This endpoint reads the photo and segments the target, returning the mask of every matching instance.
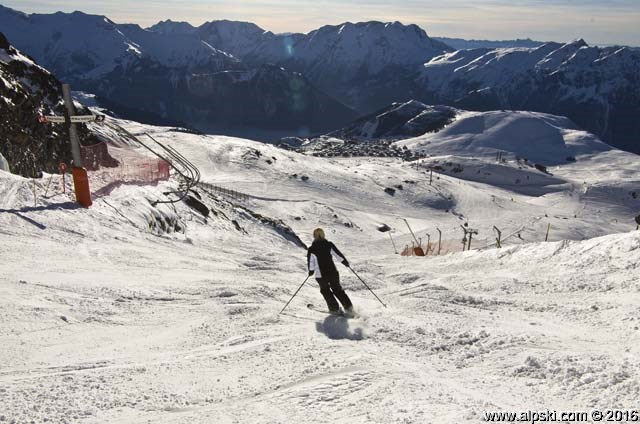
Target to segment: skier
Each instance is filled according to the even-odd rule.
[[[314,240],[307,254],[309,276],[315,275],[317,281],[320,286],[320,290],[327,304],[329,311],[332,315],[341,315],[342,313],[336,298],[339,300],[347,314],[353,315],[353,308],[352,303],[340,284],[339,275],[333,260],[335,258],[348,268],[349,262],[333,243],[327,240],[323,229],[318,228],[313,231]]]

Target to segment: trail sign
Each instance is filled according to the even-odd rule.
[[[95,115],[91,115],[75,116],[71,116],[71,122],[74,123],[97,122],[103,122],[105,118],[104,119],[104,115]]]
[[[48,116],[40,115],[38,119],[40,123],[65,123],[67,119],[63,116]]]
[[[102,122],[104,122],[105,118],[104,115],[97,115],[91,114],[93,115],[71,116],[70,118],[70,122],[73,123]],[[40,123],[44,123],[61,124],[67,122],[66,116],[47,116],[41,115],[38,119]]]

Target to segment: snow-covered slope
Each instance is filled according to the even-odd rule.
[[[640,152],[640,127],[634,118],[640,111],[640,52],[626,47],[590,47],[582,39],[566,44],[548,43],[536,48],[483,49],[463,50],[445,54],[426,63],[419,79],[426,92],[423,96],[439,103],[451,104],[464,109],[481,110],[508,109],[531,110],[567,116],[584,128],[598,135],[614,146],[635,152]]]
[[[589,155],[612,150],[610,146],[606,145],[595,136],[580,129],[567,118],[532,112],[506,111],[495,111],[491,112],[462,112],[455,121],[438,132],[400,141],[396,144],[437,156],[445,154],[470,155],[487,158],[495,158],[497,152],[503,152],[509,155],[545,165],[565,164],[579,156]]]
[[[611,149],[586,155],[553,169],[554,177],[522,168],[509,156],[507,163],[491,163],[505,174],[503,181],[437,173],[431,186],[425,170],[392,158],[316,158],[245,140],[191,134],[115,120],[134,133],[145,131],[180,151],[199,167],[204,185],[194,188],[211,212],[207,220],[184,204],[150,206],[178,183],[173,179],[156,187],[123,186],[96,200],[92,209],[74,209],[69,194],[33,202],[33,181],[0,172],[0,347],[0,389],[4,421],[92,422],[289,423],[451,422],[483,420],[485,411],[532,409],[582,410],[638,407],[640,380],[637,270],[640,259],[640,233],[629,231],[640,202],[627,191],[640,182],[637,156]],[[322,304],[315,282],[304,287],[282,316],[277,313],[306,277],[304,249],[257,216],[280,219],[308,243],[312,229],[322,225],[364,279],[389,306],[385,310],[348,270],[340,268],[343,283],[361,316],[349,321],[308,311],[306,303]],[[426,257],[395,256],[388,236],[376,231],[376,225],[387,223],[399,248],[412,242],[401,218],[407,218],[420,239],[437,239],[436,227],[443,231],[443,252],[459,252],[464,221],[480,231],[473,246],[485,250]],[[516,172],[539,173],[535,194],[509,184]],[[243,191],[248,199],[239,201],[212,192],[211,183]],[[503,249],[492,247],[494,224],[503,230]],[[473,147],[465,159],[490,162]],[[383,188],[400,184],[405,187],[390,197]],[[54,178],[50,193],[59,193],[59,178]],[[550,243],[540,243],[550,222]],[[45,180],[36,181],[37,193],[44,192]]]

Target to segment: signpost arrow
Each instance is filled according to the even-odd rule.
[[[57,123],[55,124],[61,123],[65,123],[67,119],[63,116],[44,116],[39,120],[44,123]]]
[[[70,120],[73,123],[98,122],[103,122],[104,120],[104,116],[100,115],[84,115],[82,116],[71,116]]]

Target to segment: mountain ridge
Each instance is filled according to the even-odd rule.
[[[182,122],[196,129],[241,127],[257,125],[257,130],[287,129],[294,133],[309,131],[327,131],[354,119],[357,114],[337,100],[325,94],[309,81],[294,72],[265,64],[247,65],[230,53],[218,49],[196,35],[186,33],[168,34],[144,29],[136,24],[116,24],[105,16],[85,14],[81,12],[40,15],[20,15],[11,9],[0,8],[0,26],[18,39],[17,43],[60,78],[71,83],[76,90],[90,92],[118,106],[121,111],[140,110],[134,115],[143,117],[151,114],[167,121]],[[240,78],[230,78],[231,72]]]
[[[461,50],[435,58],[423,66],[416,83],[424,89],[421,99],[469,110],[486,111],[500,109],[527,110],[565,116],[614,146],[640,154],[640,124],[632,118],[640,113],[640,52],[627,47],[611,47],[603,48],[590,46],[581,38],[568,43],[548,42],[536,48],[512,48]]]

